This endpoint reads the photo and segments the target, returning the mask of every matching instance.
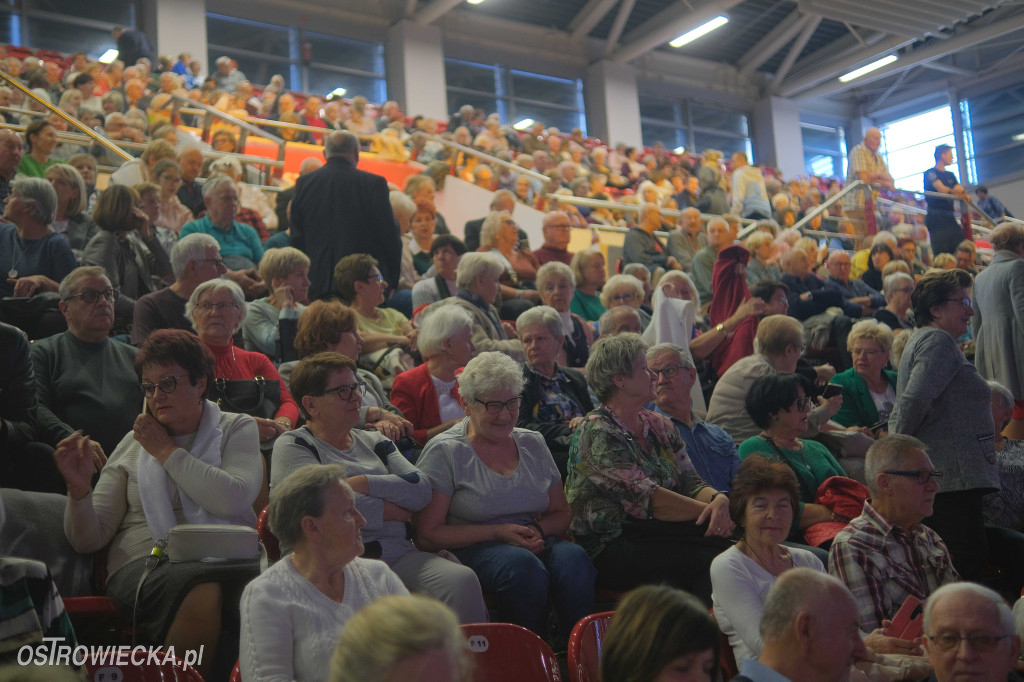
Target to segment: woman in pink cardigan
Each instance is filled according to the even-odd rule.
[[[472,342],[473,321],[465,311],[455,306],[444,306],[436,309],[421,321],[417,347],[426,362],[395,377],[391,393],[391,401],[413,425],[413,438],[422,447],[433,437],[453,426],[466,416],[457,397],[456,386],[456,372],[472,358],[476,350]]]

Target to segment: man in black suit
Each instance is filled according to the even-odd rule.
[[[364,253],[376,257],[382,275],[393,290],[398,283],[402,248],[399,227],[391,210],[387,182],[383,177],[358,170],[359,138],[346,131],[337,131],[328,135],[325,144],[326,165],[298,179],[291,214],[291,244],[311,257],[309,298],[321,298],[336,293],[333,272],[335,264],[346,255]]]

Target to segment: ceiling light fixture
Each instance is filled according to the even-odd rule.
[[[729,22],[728,18],[721,14],[700,26],[686,33],[681,35],[668,43],[673,47],[678,48],[692,42]]]
[[[1013,141],[1018,142],[1024,141],[1024,133],[1020,133],[1012,136]]]
[[[896,61],[898,58],[896,54],[891,54],[876,61],[854,70],[839,77],[839,81],[845,83],[851,81],[864,75]]]
[[[348,89],[341,87],[336,88],[327,95],[328,98],[335,97],[341,97],[345,95]]]
[[[105,64],[109,64],[116,60],[119,54],[118,50],[114,49],[108,49],[98,58],[98,62]]]
[[[481,3],[485,1],[483,0],[467,0],[468,4],[476,5]]]
[[[672,150],[674,154],[680,155],[684,153],[686,149],[682,146],[678,146]]]
[[[525,118],[513,124],[513,129],[520,131],[524,131],[528,129],[534,125],[535,121],[531,118]]]

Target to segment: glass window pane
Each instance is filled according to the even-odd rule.
[[[708,128],[725,132],[731,132],[744,137],[748,135],[746,115],[693,103],[691,107],[692,126]]]
[[[836,131],[827,131],[801,126],[803,148],[812,147],[818,150],[822,150],[833,151],[837,153],[841,152],[839,136]]]
[[[548,127],[555,127],[566,134],[574,128],[581,128],[585,134],[586,130],[579,111],[557,109],[516,101],[515,108],[514,122],[526,118],[530,118],[543,123]]]
[[[681,103],[654,98],[640,97],[639,102],[640,114],[642,118],[649,118],[682,123],[681,114]]]
[[[496,67],[491,66],[470,64],[453,60],[445,60],[446,85],[489,93],[496,93]],[[489,111],[494,111],[492,107]]]
[[[268,84],[273,75],[278,74],[283,75],[287,89],[300,90],[300,84],[291,82],[290,73],[290,65],[288,61],[276,59],[253,57],[236,53],[233,57],[238,64],[238,68],[251,83],[258,84]],[[221,48],[211,45],[208,55],[208,64],[213,64],[218,57],[222,56],[223,52]]]
[[[512,72],[512,92],[515,97],[574,107],[579,107],[577,82],[531,75],[518,72]]]
[[[50,49],[54,46],[59,46],[60,50],[67,53],[82,51],[91,59],[96,59],[107,50],[115,47],[115,43],[109,31],[53,20],[29,17],[27,21],[27,40],[34,47],[42,47]]]
[[[642,141],[645,146],[651,146],[660,141],[665,147],[671,150],[679,146],[686,146],[686,136],[684,130],[677,128],[648,123],[641,121],[642,131]]]
[[[208,14],[207,19],[208,42],[211,44],[248,50],[254,52],[286,58],[290,58],[289,29],[271,25]],[[249,77],[254,82],[267,83],[262,81]],[[232,58],[238,59],[237,55],[231,54]]]
[[[457,112],[461,106],[468,104],[481,109],[489,114],[498,111],[498,103],[497,98],[485,94],[458,92],[448,89],[448,103],[450,111]]]
[[[312,61],[320,63],[360,70],[384,75],[383,45],[379,44],[348,40],[316,33],[307,32],[302,36],[312,44]]]
[[[728,157],[734,152],[739,151],[748,152],[748,140],[745,138],[732,137],[699,131],[695,131],[695,151],[702,152],[708,149],[715,149],[723,152],[724,156]]]
[[[79,0],[32,0],[24,3],[31,8],[61,14],[81,17],[128,26],[135,26],[135,2],[120,0],[116,2],[83,2]],[[40,45],[49,49],[55,49],[51,46]]]
[[[20,36],[15,36],[14,29],[16,22],[14,15],[8,12],[0,12],[0,42],[8,44],[14,44],[22,42]]]
[[[837,155],[826,155],[804,152],[805,166],[805,171],[809,174],[825,177],[839,177],[843,175],[841,172],[841,157]]]
[[[361,94],[371,102],[382,103],[386,100],[386,93],[385,82],[383,78],[376,78],[344,73],[309,66],[308,73],[309,92],[313,94],[324,95],[328,94],[338,87],[346,88],[345,98],[351,98]]]

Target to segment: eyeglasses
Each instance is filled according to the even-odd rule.
[[[670,379],[674,377],[681,371],[691,369],[680,364],[676,364],[674,365],[669,365],[661,369],[648,368],[648,370],[656,376],[662,376],[667,379]]]
[[[624,303],[632,301],[636,298],[636,293],[625,293],[623,294],[616,294],[609,297],[610,301],[614,303]]]
[[[920,485],[926,485],[931,478],[940,479],[943,474],[941,471],[920,469],[921,470],[884,470],[883,474],[912,478]]]
[[[964,636],[949,634],[941,635],[927,635],[930,642],[940,651],[949,652],[958,648],[961,641],[967,641],[971,648],[978,653],[988,653],[994,651],[1001,641],[1013,635],[986,635],[980,634]]]
[[[218,258],[204,258],[202,259],[196,259],[197,262],[210,262],[214,264],[217,269],[225,265],[225,260]]]
[[[325,391],[320,396],[325,396],[332,393],[336,393],[339,398],[344,401],[351,401],[353,396],[362,397],[366,392],[367,386],[365,382],[360,381],[354,384],[345,384],[323,390]]]
[[[365,282],[374,282],[378,283],[382,282],[384,278],[381,273],[376,275],[371,275],[366,278]]]
[[[518,412],[523,398],[517,396],[507,401],[483,401],[476,399],[473,401],[484,406],[486,412],[490,415],[498,415],[503,409],[512,412]]]
[[[946,299],[946,302],[954,302],[959,303],[963,306],[969,309],[973,309],[973,304],[970,298],[965,297],[961,299]]]
[[[68,301],[79,298],[88,305],[92,305],[97,303],[101,297],[108,302],[116,302],[119,297],[119,291],[112,289],[101,290],[103,291],[91,290],[87,290],[67,297],[63,300]]]
[[[155,384],[147,382],[141,382],[139,385],[140,389],[147,398],[153,398],[158,388],[162,394],[170,394],[174,392],[178,386],[179,380],[188,375],[166,376]]]
[[[233,308],[237,310],[239,306],[234,302],[219,302],[215,303],[205,302],[200,304],[196,305],[196,309],[206,314],[210,314],[215,310],[221,313]]]
[[[809,410],[814,404],[814,399],[810,396],[806,396],[798,399],[792,404],[800,411]]]

